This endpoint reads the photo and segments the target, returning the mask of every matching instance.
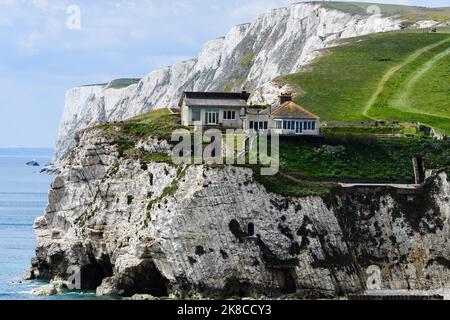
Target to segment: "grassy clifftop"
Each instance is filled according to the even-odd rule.
[[[423,7],[399,5],[370,3],[354,2],[323,2],[315,1],[315,3],[319,3],[324,7],[332,9],[337,9],[351,14],[366,15],[373,14],[367,9],[374,5],[378,6],[381,14],[391,16],[398,16],[411,22],[414,22],[424,20],[434,20],[446,22],[450,20],[450,7],[440,8],[427,8]]]
[[[319,115],[323,120],[350,121],[384,120],[391,121],[420,122],[434,127],[439,132],[450,135],[450,34],[441,31],[435,35],[421,32],[396,32],[376,34],[347,40],[339,45],[328,50],[305,70],[298,73],[282,77],[281,80],[298,88],[297,102]]]

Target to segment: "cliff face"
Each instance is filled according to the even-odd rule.
[[[318,197],[292,198],[272,194],[254,180],[252,169],[227,166],[221,167],[192,166],[176,167],[169,164],[120,159],[114,146],[95,129],[80,133],[79,143],[52,185],[45,215],[36,221],[37,255],[33,263],[34,272],[40,278],[66,278],[68,266],[81,266],[83,287],[97,290],[98,294],[115,294],[130,295],[136,293],[219,296],[275,296],[281,294],[334,297],[341,294],[361,292],[367,289],[368,267],[379,269],[381,273],[380,289],[412,289],[425,290],[450,287],[450,243],[449,230],[450,208],[450,186],[448,173],[443,172],[428,181],[419,193],[407,195],[396,189],[336,189],[325,199]],[[149,139],[139,145],[155,152],[164,152],[170,149],[166,142]]]
[[[255,93],[253,97],[254,102],[271,102],[281,90],[272,80],[281,75],[294,72],[314,58],[317,50],[328,46],[337,39],[358,36],[372,33],[399,29],[400,20],[378,16],[360,16],[347,14],[340,11],[323,8],[318,4],[307,4],[303,3],[284,8],[273,10],[261,16],[253,22],[232,28],[226,36],[206,43],[198,57],[189,61],[180,62],[170,67],[154,71],[145,77],[138,83],[118,89],[112,86],[81,87],[70,90],[67,94],[66,107],[56,147],[55,161],[63,158],[74,144],[73,139],[75,132],[98,123],[122,120],[138,115],[156,108],[176,106],[183,90],[196,90],[200,91],[254,89]]]

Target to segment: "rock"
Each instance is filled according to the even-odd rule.
[[[36,278],[36,276],[33,268],[32,268],[25,270],[23,276],[23,280],[35,280]]]
[[[50,282],[50,284],[42,286],[32,291],[31,294],[37,296],[47,296],[58,295],[63,294],[63,290],[66,286],[64,281],[59,280],[55,280]]]
[[[367,280],[379,274],[371,272],[379,270],[381,290],[435,290],[450,282],[450,269],[446,266],[450,258],[450,194],[449,171],[437,171],[411,200],[399,191],[388,188],[369,188],[336,189],[327,197],[286,198],[269,192],[253,179],[253,171],[247,168],[226,166],[222,167],[193,166],[179,167],[165,163],[149,163],[144,169],[139,160],[118,158],[115,147],[104,140],[97,129],[80,132],[78,145],[66,161],[58,177],[59,181],[49,193],[49,203],[44,216],[36,222],[37,248],[33,264],[38,279],[68,279],[68,266],[80,266],[83,289],[97,290],[98,296],[144,294],[156,297],[187,297],[226,298],[235,296],[257,298],[261,296],[299,298],[305,297],[328,298],[362,292],[367,289]],[[39,292],[55,294],[56,287],[48,286]],[[91,163],[97,163],[96,171],[90,171]],[[53,230],[60,230],[59,237],[54,237]],[[184,171],[183,178],[179,179],[180,171]],[[113,171],[117,174],[102,174]]]
[[[117,283],[117,279],[113,277],[111,277],[103,280],[102,284],[96,289],[96,294],[98,297],[107,296],[118,296],[119,292]]]
[[[151,295],[139,294],[135,294],[137,295],[133,295],[129,300],[140,301],[150,301],[159,300],[159,298],[154,297]]]

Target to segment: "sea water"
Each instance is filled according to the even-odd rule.
[[[68,293],[60,296],[44,297],[37,297],[30,294],[33,289],[46,284],[45,282],[31,281],[22,281],[22,275],[25,269],[30,268],[35,249],[35,236],[33,228],[33,224],[36,218],[43,215],[48,199],[49,186],[55,177],[39,173],[40,169],[51,161],[52,149],[0,149],[0,300],[60,299],[94,299],[94,293]],[[26,162],[37,160],[41,167],[29,167]]]

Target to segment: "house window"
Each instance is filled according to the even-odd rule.
[[[224,120],[236,120],[236,111],[224,111]]]
[[[291,130],[295,130],[295,121],[291,121]]]
[[[276,128],[278,129],[282,129],[282,121],[276,121]]]
[[[208,109],[206,113],[206,124],[209,125],[217,125],[219,122],[219,109]]]
[[[283,121],[283,129],[286,130],[287,128],[287,122],[285,121]]]
[[[202,121],[201,120],[201,109],[199,108],[193,108],[192,111],[192,122]]]
[[[316,130],[316,122],[312,122],[312,130]]]
[[[250,129],[254,129],[254,122],[252,121],[249,122],[249,127]]]
[[[312,126],[312,122],[308,122],[308,130],[311,130]]]
[[[304,130],[307,130],[308,128],[308,124],[306,120],[304,123]]]
[[[268,128],[268,122],[266,122],[268,121],[264,122],[264,129],[267,130]]]
[[[264,124],[265,123],[261,122],[259,124],[259,128],[261,131],[264,127]]]

